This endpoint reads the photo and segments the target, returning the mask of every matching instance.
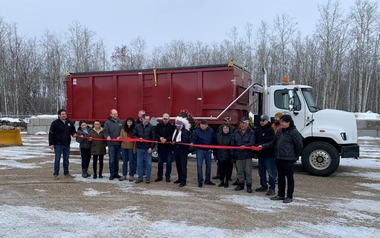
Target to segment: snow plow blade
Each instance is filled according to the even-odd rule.
[[[21,130],[0,130],[0,146],[20,145],[23,145],[22,142],[20,131]]]

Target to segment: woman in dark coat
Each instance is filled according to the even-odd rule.
[[[97,168],[98,158],[99,160],[99,178],[103,178],[102,174],[104,162],[104,156],[106,153],[106,148],[107,142],[104,140],[92,140],[92,138],[103,139],[104,139],[104,134],[100,121],[96,120],[94,123],[94,128],[92,128],[89,132],[90,139],[91,143],[91,154],[93,157],[93,170],[94,172],[93,179],[97,179]]]
[[[283,126],[276,134],[274,140],[268,143],[258,146],[262,149],[273,148],[275,157],[278,174],[278,195],[270,199],[272,200],[283,200],[284,203],[289,203],[293,201],[294,183],[294,164],[298,158],[302,151],[303,146],[302,137],[296,128],[293,120],[290,115],[283,115],[280,119],[280,121]],[[285,177],[287,181],[287,193],[285,199],[285,188],[286,184]]]
[[[91,157],[91,150],[90,152],[91,147],[91,143],[88,138],[83,138],[85,137],[89,137],[89,132],[90,128],[85,121],[80,121],[79,126],[77,132],[78,138],[77,136],[76,140],[80,145],[81,164],[82,172],[82,177],[86,178],[92,175],[88,174],[88,169]]]
[[[226,189],[229,185],[229,181],[231,177],[232,173],[233,164],[231,161],[232,157],[232,153],[230,149],[215,149],[214,151],[216,158],[218,161],[220,177],[220,183],[217,187],[223,187],[223,185]],[[217,145],[226,146],[230,146],[233,134],[232,135],[231,129],[229,125],[225,123],[226,124],[223,124],[221,129],[217,135],[216,137]]]

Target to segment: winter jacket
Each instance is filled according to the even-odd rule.
[[[188,145],[184,145],[175,143],[172,147],[175,156],[176,155],[188,155],[189,153],[189,147]],[[174,138],[174,142],[189,143],[190,141],[190,133],[187,129],[183,128],[182,127],[181,134],[181,141],[175,141],[175,139]],[[174,136],[176,132],[176,130],[174,130],[173,135]]]
[[[255,130],[256,144],[257,146],[260,145],[270,142],[274,139],[275,134],[270,122],[268,122],[265,126],[261,127],[262,126],[257,127],[256,132]],[[273,150],[269,148],[267,149],[261,150],[256,152],[259,159],[260,158],[273,158],[274,156]]]
[[[106,150],[107,142],[104,140],[92,140],[91,143],[91,155],[104,155],[106,154]],[[89,132],[89,136],[95,138],[104,139],[104,132],[102,127],[100,133],[96,132],[94,128],[92,128]]]
[[[89,138],[83,138],[79,136],[89,137],[89,131],[92,129],[89,127],[87,127],[87,131],[82,130],[82,129],[80,126],[77,131],[78,138],[77,136],[76,141],[79,143],[81,148],[90,149],[91,147],[91,142],[87,139]]]
[[[107,138],[108,136],[112,139],[115,139],[120,136],[120,132],[124,125],[124,122],[122,121],[118,118],[115,120],[111,117],[110,116],[106,122],[105,122],[103,130],[104,132],[104,138]],[[116,145],[120,145],[121,143],[122,142],[114,141],[107,141],[107,145],[109,146]]]
[[[218,133],[216,137],[216,143],[217,145],[226,146],[230,146],[232,142],[233,133],[231,131],[227,133],[227,134],[222,131],[223,132]],[[232,150],[230,149],[214,149],[214,154],[219,162],[227,162],[231,161],[232,155]]]
[[[216,139],[214,131],[209,127],[208,126],[206,130],[203,130],[199,127],[197,127],[194,131],[191,139],[191,143],[195,144],[208,145],[215,145],[216,141]],[[196,148],[198,149],[207,150],[211,150],[208,148]]]
[[[71,136],[73,136],[76,132],[74,124],[71,121],[67,119],[66,119],[64,123],[63,121],[59,119],[55,119],[51,124],[49,132],[49,146],[52,145],[70,145],[71,140]]]
[[[235,131],[233,135],[232,142],[232,146],[244,146],[251,147],[255,145],[255,134],[253,130],[249,127],[248,127],[246,132],[243,134],[240,128],[236,130]],[[253,157],[253,153],[251,149],[236,149],[233,151],[233,155],[236,160],[239,160],[250,159]]]
[[[175,129],[175,127],[172,123],[168,122],[166,125],[162,122],[161,122],[157,124],[156,129],[156,140],[159,141],[160,141],[160,137],[164,137],[168,143],[172,141],[172,137]],[[158,146],[158,150],[160,151],[164,151],[171,150],[171,144],[163,144],[159,143]]]
[[[273,141],[262,145],[262,149],[274,148],[274,154],[276,159],[289,160],[297,160],[302,151],[303,147],[302,137],[298,131],[295,126],[293,126],[286,128],[281,128],[276,134]]]
[[[124,149],[133,149],[133,152],[136,153],[136,142],[122,142],[121,144],[121,148]],[[123,128],[120,133],[120,138],[132,138],[132,133],[130,133],[128,134]]]
[[[135,138],[140,138],[148,140],[155,140],[155,128],[149,123],[146,125],[145,125],[141,123],[135,126],[134,129],[132,137]],[[136,145],[137,149],[147,149],[151,148],[152,150],[155,146],[155,143],[151,142],[136,142]]]

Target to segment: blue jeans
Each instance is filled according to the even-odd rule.
[[[54,145],[55,160],[54,165],[54,171],[53,175],[59,175],[60,164],[60,160],[62,153],[63,155],[63,163],[64,175],[70,174],[69,173],[69,161],[70,145]]]
[[[269,189],[275,189],[275,182],[276,178],[275,176],[276,170],[275,159],[273,158],[259,158],[258,160],[259,164],[259,168],[258,173],[260,177],[260,185],[263,187],[267,188],[268,186],[267,181],[267,177],[266,173],[268,172],[269,180]]]
[[[150,180],[151,173],[152,159],[152,153],[148,153],[148,150],[146,149],[137,149],[137,164],[138,178],[139,180],[143,180],[143,165],[145,161],[146,167],[146,180]]]
[[[122,174],[123,176],[127,176],[128,172],[128,162],[133,160],[133,149],[122,149],[122,158],[123,162],[122,169]]]
[[[210,150],[196,149],[197,168],[197,171],[198,183],[203,183],[204,179],[203,178],[203,174],[202,169],[203,161],[205,161],[206,167],[205,182],[210,182],[211,168],[211,160],[212,162],[211,156],[212,152]]]
[[[171,175],[172,167],[172,152],[167,150],[165,152],[165,150],[163,151],[158,151],[158,167],[157,178],[160,178],[160,180],[163,176],[163,164],[166,160],[166,171],[165,175],[166,179],[170,179]]]
[[[109,160],[109,165],[110,175],[114,175],[118,174],[119,168],[119,161],[121,150],[121,149],[120,145],[110,145],[108,146]]]

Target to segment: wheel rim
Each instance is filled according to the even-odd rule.
[[[323,170],[327,168],[331,165],[332,160],[330,154],[324,150],[316,150],[312,152],[309,157],[310,165],[315,169],[319,170]]]

